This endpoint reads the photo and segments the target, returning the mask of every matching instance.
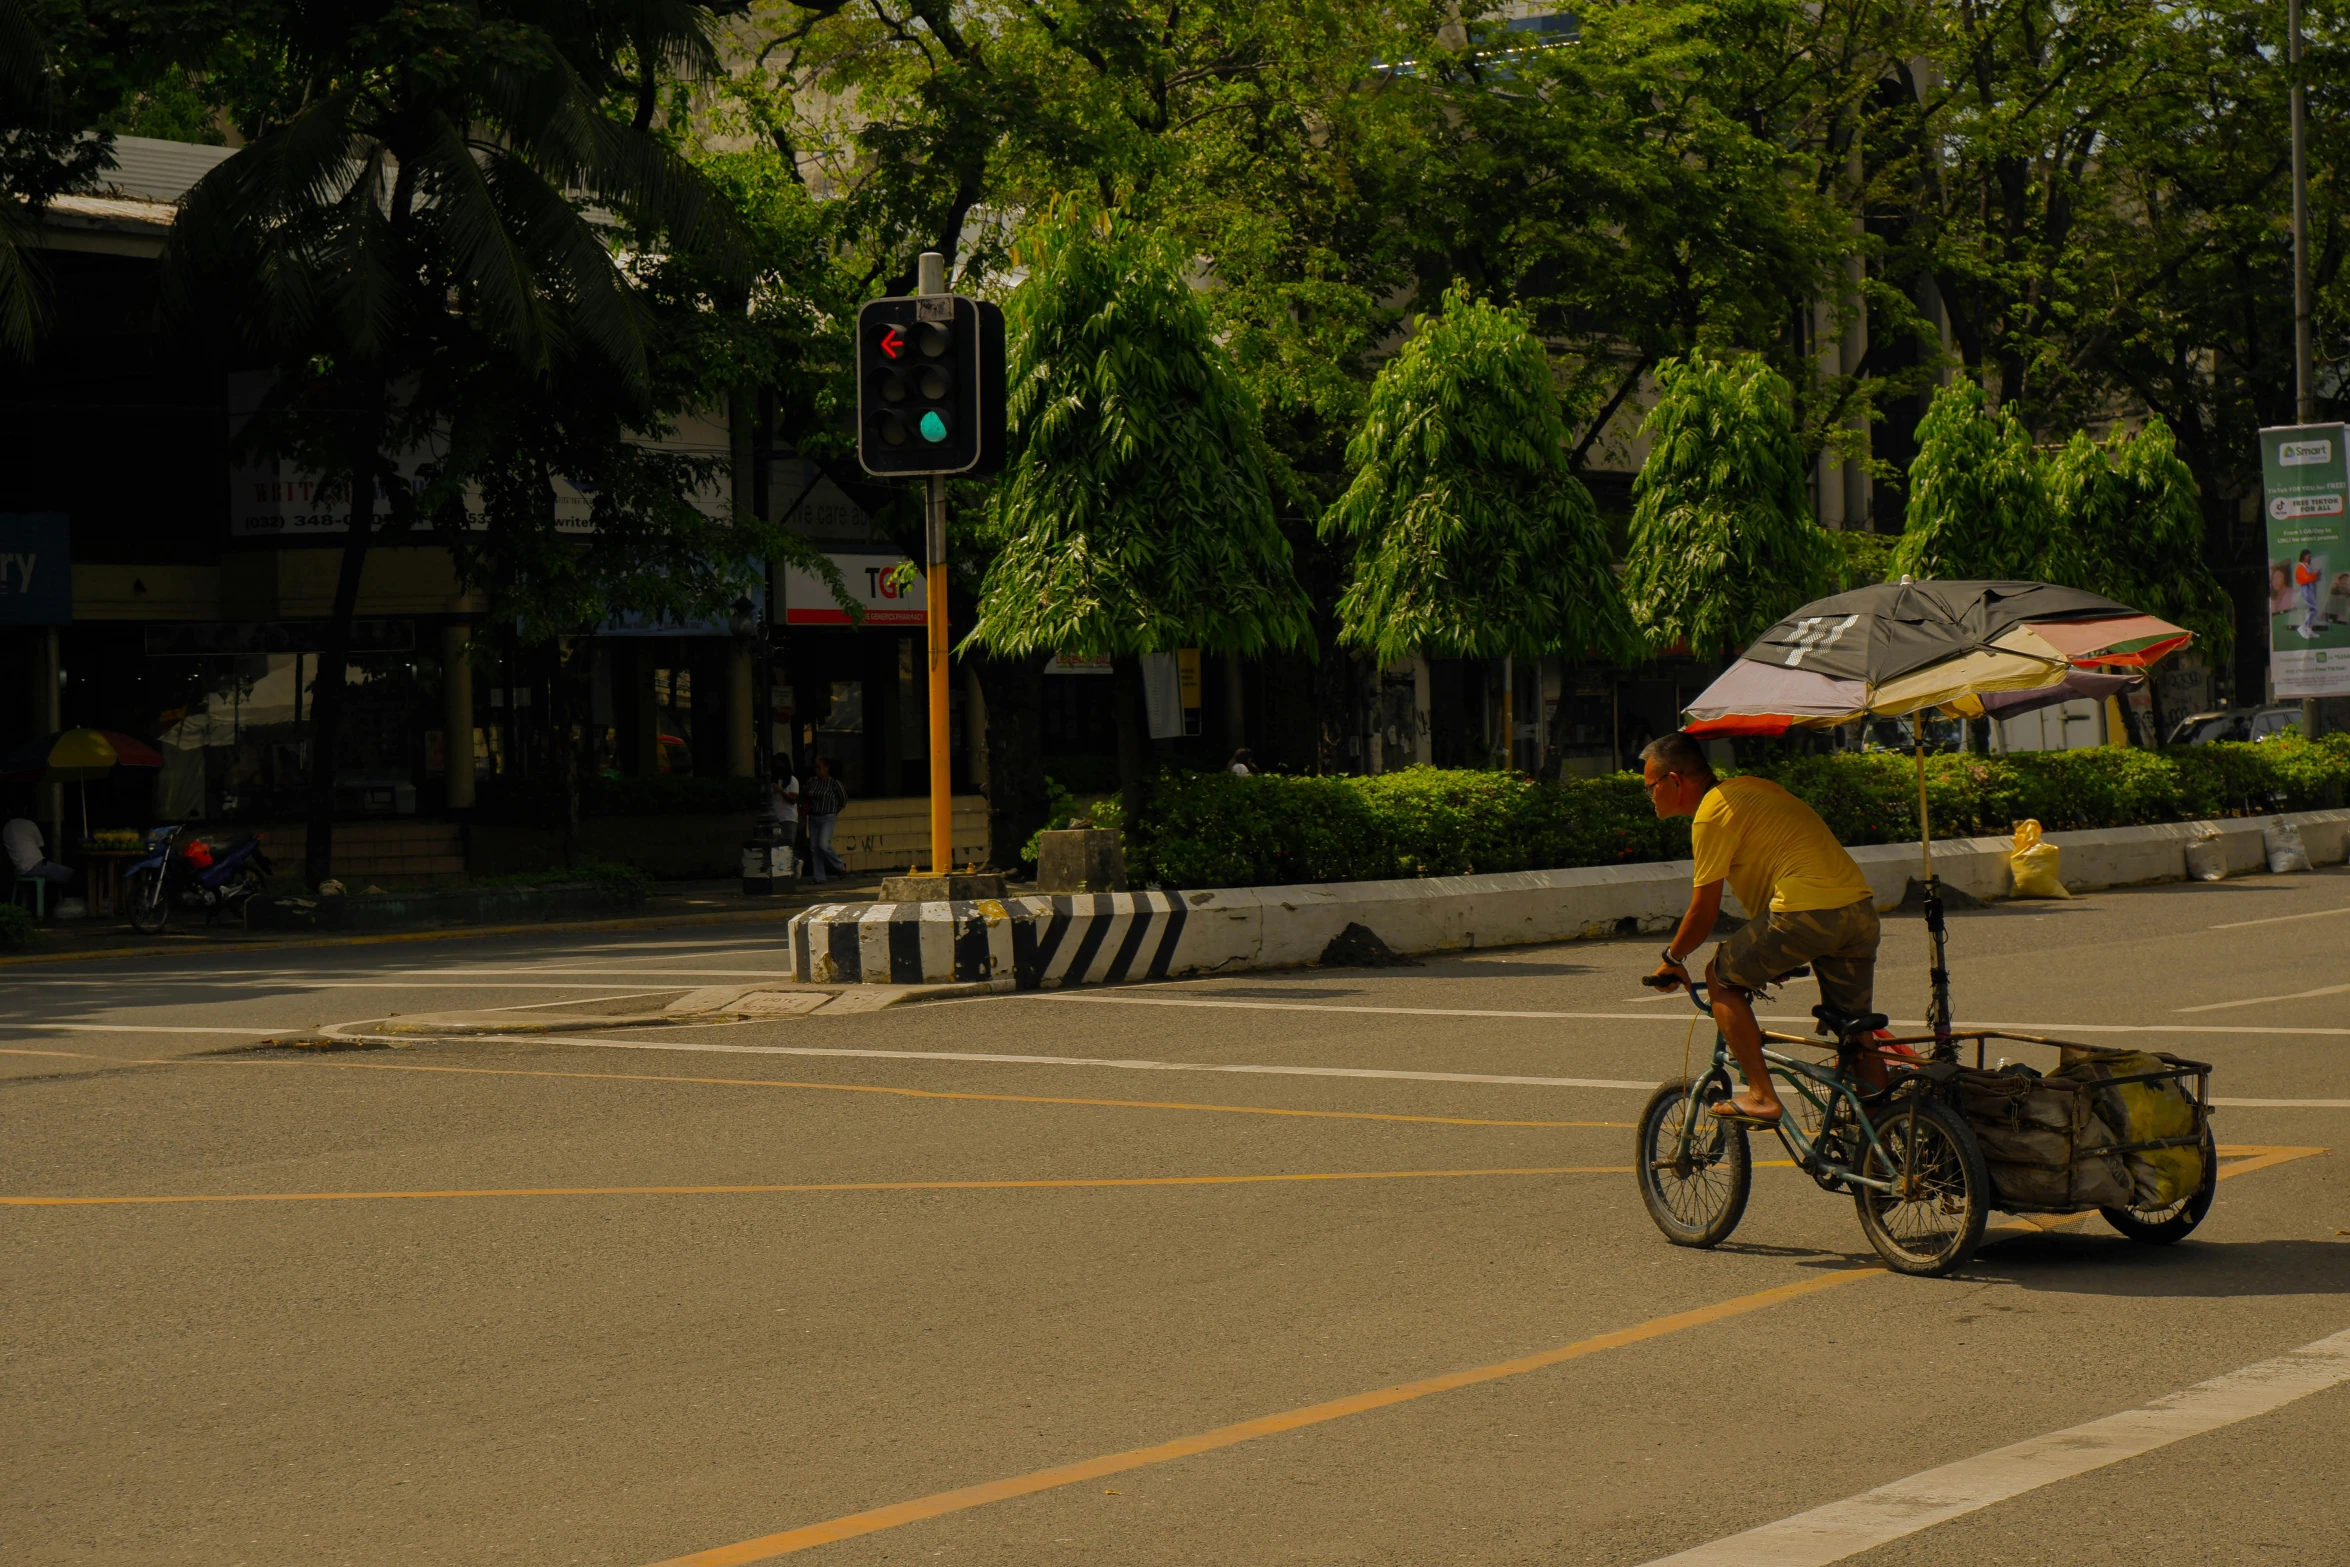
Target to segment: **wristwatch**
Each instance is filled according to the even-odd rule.
[[[1669,943],[1662,950],[1662,959],[1667,966],[1678,967],[1683,965],[1684,960],[1673,956]]]

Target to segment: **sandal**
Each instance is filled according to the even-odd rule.
[[[1763,1115],[1739,1109],[1733,1100],[1723,1100],[1711,1106],[1710,1113],[1721,1121],[1734,1124],[1766,1128],[1776,1128],[1779,1124],[1784,1114]]]

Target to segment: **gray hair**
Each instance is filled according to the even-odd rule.
[[[1640,756],[1643,762],[1655,760],[1669,772],[1693,779],[1714,780],[1715,776],[1712,766],[1700,742],[1685,732],[1675,731],[1652,741],[1642,749]]]

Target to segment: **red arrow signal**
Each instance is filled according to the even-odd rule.
[[[895,361],[901,357],[905,341],[905,331],[899,326],[892,325],[885,328],[881,336],[879,344],[882,354]]]

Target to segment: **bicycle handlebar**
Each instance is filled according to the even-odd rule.
[[[1643,976],[1640,982],[1646,987],[1662,992],[1677,988],[1686,989],[1691,998],[1693,1006],[1700,1013],[1711,1012],[1710,1004],[1701,998],[1701,994],[1707,987],[1707,981],[1692,975],[1686,984],[1666,976],[1652,974]],[[1808,966],[1799,966],[1776,977],[1771,983],[1776,984],[1797,978],[1808,977],[1811,971]]]

